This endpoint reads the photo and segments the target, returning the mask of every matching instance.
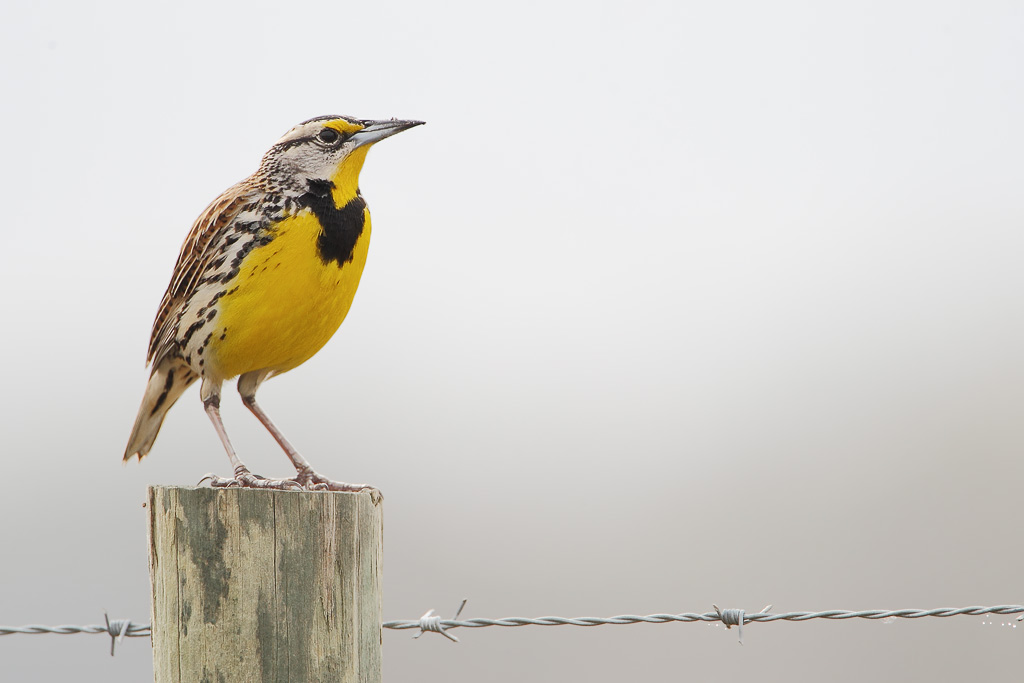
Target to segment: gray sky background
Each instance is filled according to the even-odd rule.
[[[122,467],[121,457],[147,375],[143,365],[150,326],[182,240],[195,217],[219,192],[254,170],[269,144],[300,120],[327,113],[423,119],[429,124],[382,143],[370,154],[360,183],[375,218],[373,242],[360,293],[341,332],[311,362],[262,388],[262,404],[315,466],[333,477],[376,483],[385,493],[385,619],[416,618],[432,606],[447,616],[468,596],[467,616],[600,616],[710,610],[712,603],[751,611],[933,607],[1021,603],[1024,406],[1024,89],[1024,6],[1019,2],[422,3],[87,3],[14,1],[0,8],[1,186],[7,189],[0,269],[3,375],[0,528],[0,624],[93,624],[111,616],[150,619],[143,500],[149,483],[191,485],[209,471],[228,473],[227,461],[193,388],[174,408],[149,459]],[[1023,630],[1006,617],[754,625],[739,648],[734,630],[700,624],[459,632],[461,644],[394,631],[384,634],[387,681],[624,681],[658,677],[781,680],[1014,680],[1024,665]],[[140,681],[151,677],[151,649],[144,639],[125,642],[113,660],[100,636],[11,636],[0,639],[2,681]],[[288,474],[285,456],[233,396],[225,396],[226,428],[255,472]]]

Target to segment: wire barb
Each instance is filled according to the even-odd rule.
[[[419,619],[419,624],[420,632],[412,638],[417,639],[425,633],[429,631],[439,633],[455,643],[459,642],[458,638],[447,632],[443,624],[440,616],[435,615],[435,609],[431,609]],[[468,600],[464,598],[461,604],[451,621],[457,620]]]
[[[110,653],[112,657],[115,655],[115,646],[123,640],[131,624],[131,620],[117,620],[111,621],[108,614],[104,612],[107,633],[111,636],[111,648]]]
[[[719,606],[712,604],[721,622],[729,629],[735,624],[738,628],[738,643],[743,646],[743,627],[746,617],[745,611],[741,609],[729,609],[723,610],[718,607]],[[773,605],[768,605],[756,614],[763,615],[768,615]]]

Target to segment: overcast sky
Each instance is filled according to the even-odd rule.
[[[150,620],[143,500],[149,484],[192,485],[207,472],[231,470],[194,388],[172,410],[149,458],[122,467],[121,458],[146,379],[145,352],[152,320],[188,226],[213,197],[255,169],[267,147],[298,121],[324,114],[422,119],[428,124],[386,141],[370,152],[360,183],[374,217],[373,242],[359,294],[342,330],[314,360],[263,387],[260,402],[308,459],[330,477],[374,483],[385,493],[384,619],[411,619],[434,607],[446,617],[467,596],[467,617],[611,615],[710,611],[712,603],[755,611],[946,607],[1021,603],[1024,442],[1024,4],[1017,2],[639,2],[133,3],[13,2],[0,7],[0,115],[3,126],[4,241],[0,250],[3,479],[0,507],[0,625],[99,623],[103,616]],[[735,632],[700,624],[463,631],[460,644],[398,631],[383,634],[387,681],[625,681],[642,679],[877,680],[1015,680],[1024,666],[1023,630],[1008,617],[752,625],[739,648]],[[0,679],[7,681],[140,681],[151,677],[151,647],[143,638],[125,642],[112,660],[102,636],[12,636],[0,639]],[[288,461],[229,391],[222,408],[228,431],[252,470],[287,475]]]

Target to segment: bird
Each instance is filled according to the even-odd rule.
[[[233,477],[205,476],[212,486],[297,490],[369,491],[377,502],[381,494],[375,487],[332,480],[316,472],[277,428],[256,401],[256,392],[264,381],[297,367],[317,353],[340,327],[350,308],[365,264],[371,230],[370,214],[359,187],[359,175],[369,148],[377,142],[423,123],[415,120],[364,120],[340,115],[315,116],[293,127],[268,150],[255,173],[224,191],[197,218],[183,244],[153,324],[147,358],[151,372],[123,458],[140,460],[151,451],[167,412],[189,386],[200,380],[200,398],[233,467]],[[269,478],[253,474],[240,459],[228,437],[219,411],[223,383],[236,377],[241,400],[277,441],[297,470],[294,477]]]

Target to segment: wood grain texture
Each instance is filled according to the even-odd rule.
[[[150,563],[153,597],[152,632],[156,683],[192,683],[344,681],[378,683],[381,679],[381,605],[382,513],[367,493],[269,491],[232,488],[149,487]]]

